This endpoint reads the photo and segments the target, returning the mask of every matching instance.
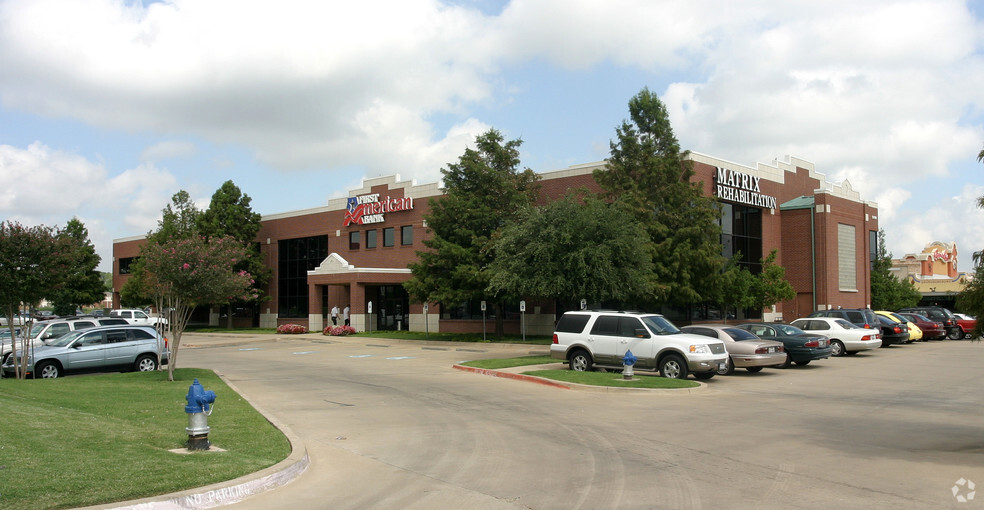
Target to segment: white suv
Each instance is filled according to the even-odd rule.
[[[724,342],[701,335],[683,333],[661,315],[648,313],[609,311],[578,311],[565,313],[556,325],[551,348],[551,358],[567,360],[572,371],[589,371],[594,366],[622,369],[624,355],[629,351],[638,359],[634,368],[658,371],[665,377],[683,379],[691,372],[699,379],[710,379],[720,369],[725,368],[728,357]]]
[[[142,310],[134,309],[117,309],[110,312],[110,317],[125,319],[130,324],[145,325],[156,326],[158,323],[167,325],[167,319],[157,316],[151,316]]]

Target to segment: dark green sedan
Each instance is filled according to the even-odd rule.
[[[825,359],[831,356],[832,350],[828,337],[821,335],[808,333],[794,326],[781,323],[748,323],[737,326],[765,340],[781,341],[787,354],[785,363],[777,366],[787,368],[791,362],[801,366],[809,364],[813,360]]]

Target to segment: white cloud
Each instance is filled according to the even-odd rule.
[[[178,140],[166,140],[153,145],[143,150],[140,156],[141,161],[159,161],[167,159],[183,158],[192,156],[198,153],[197,148],[194,143]]]

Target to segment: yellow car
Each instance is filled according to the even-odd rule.
[[[907,343],[910,343],[914,341],[921,340],[923,335],[922,331],[913,323],[909,321],[904,317],[893,312],[887,311],[875,311],[876,314],[881,315],[895,322],[906,324],[909,330],[909,339]]]

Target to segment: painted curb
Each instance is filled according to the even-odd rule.
[[[489,376],[535,383],[550,387],[570,390],[605,393],[650,393],[657,392],[661,394],[678,395],[687,395],[704,392],[707,388],[706,384],[700,381],[695,381],[699,386],[692,388],[625,388],[621,387],[585,385],[558,381],[541,377],[499,370],[475,368],[454,363],[453,368],[464,371]],[[514,367],[518,369],[528,370],[537,366]]]

